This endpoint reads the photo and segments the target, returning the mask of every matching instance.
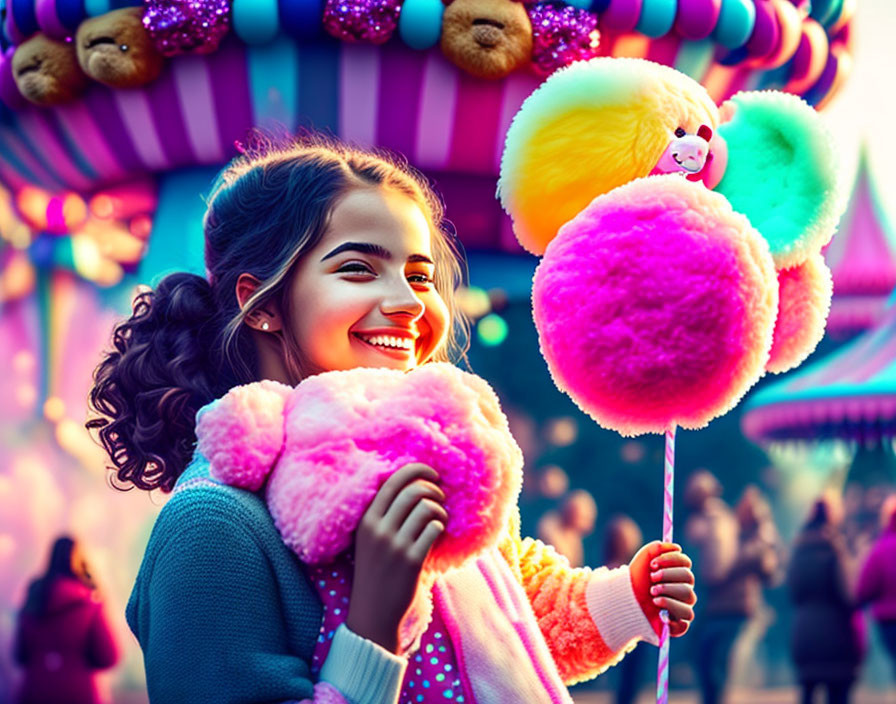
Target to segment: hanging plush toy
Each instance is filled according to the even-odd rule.
[[[771,92],[738,94],[719,110],[699,84],[674,70],[642,60],[605,58],[579,63],[558,71],[527,99],[508,130],[498,191],[522,246],[543,257],[533,281],[533,312],[542,351],[555,383],[601,425],[627,436],[653,432],[666,435],[663,540],[671,540],[675,428],[700,428],[731,409],[766,370],[782,371],[802,362],[822,337],[831,294],[830,275],[820,256],[842,210],[833,147],[815,112],[797,97]],[[658,701],[667,700],[668,626],[661,637]]]
[[[294,389],[272,381],[262,381],[235,388],[199,412],[197,424],[198,450],[209,459],[212,476],[230,484],[256,492],[263,487],[270,512],[286,544],[309,566],[328,565],[349,548],[355,530],[383,480],[406,464],[419,461],[434,468],[439,474],[449,520],[422,569],[422,587],[401,626],[401,646],[409,649],[429,623],[432,607],[430,590],[437,576],[497,544],[510,519],[522,481],[522,454],[510,433],[497,398],[486,382],[447,363],[430,363],[406,373],[393,370],[364,368],[323,373],[306,378]]]
[[[115,88],[134,88],[154,81],[159,75],[163,67],[164,59],[156,49],[142,23],[143,7],[127,7],[85,20],[79,25],[75,40],[78,61],[85,74],[97,81]]]
[[[452,0],[445,8],[442,21],[441,48],[446,57],[460,68],[477,77],[489,79],[499,79],[528,64],[532,58],[533,30],[525,6],[520,2],[512,0]]]
[[[87,84],[87,79],[78,65],[75,48],[71,41],[55,40],[39,32],[21,44],[16,48],[12,58],[11,69],[15,83],[22,96],[32,103],[45,106],[65,103],[73,100],[82,93]]]

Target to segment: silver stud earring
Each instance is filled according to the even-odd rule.
[[[261,329],[265,331],[267,331],[268,330],[270,326],[268,322],[267,321],[263,321],[261,325]]]

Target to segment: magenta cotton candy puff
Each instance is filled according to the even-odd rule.
[[[226,395],[202,408],[197,414],[197,449],[209,462],[212,476],[228,484],[256,492],[264,483],[283,447],[284,435],[284,401],[292,391],[290,387],[274,381],[266,380],[232,388]]]
[[[778,301],[777,282],[767,243],[743,215],[734,212],[725,198],[675,174],[638,179],[595,199],[586,209],[560,229],[536,271],[533,288],[533,310],[541,348],[557,386],[568,393],[578,405],[604,427],[629,435],[660,433],[674,425],[697,429],[731,409],[763,372],[769,354]]]
[[[302,381],[286,404],[286,438],[282,454],[269,483],[266,496],[272,516],[285,542],[305,561],[323,564],[350,546],[352,534],[383,481],[403,465],[416,461],[432,466],[439,474],[449,520],[425,567],[440,573],[495,544],[509,522],[522,481],[522,454],[512,437],[496,396],[487,383],[450,365],[433,363],[405,373],[394,370],[365,368],[323,373]]]
[[[825,326],[831,303],[833,285],[831,273],[820,254],[812,254],[804,263],[798,266],[778,271],[779,297],[779,309],[774,331],[772,348],[766,370],[775,373],[781,373],[796,367],[810,355],[824,335]]]

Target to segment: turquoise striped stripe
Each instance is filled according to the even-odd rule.
[[[268,45],[247,47],[247,57],[254,124],[266,128],[284,126],[291,130],[296,124],[298,112],[298,78],[299,52],[296,42],[289,37],[281,36]]]

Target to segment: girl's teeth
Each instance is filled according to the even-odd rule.
[[[412,349],[413,345],[412,341],[407,339],[389,336],[375,336],[377,337],[363,338],[369,343],[375,345],[393,348],[408,350]]]

